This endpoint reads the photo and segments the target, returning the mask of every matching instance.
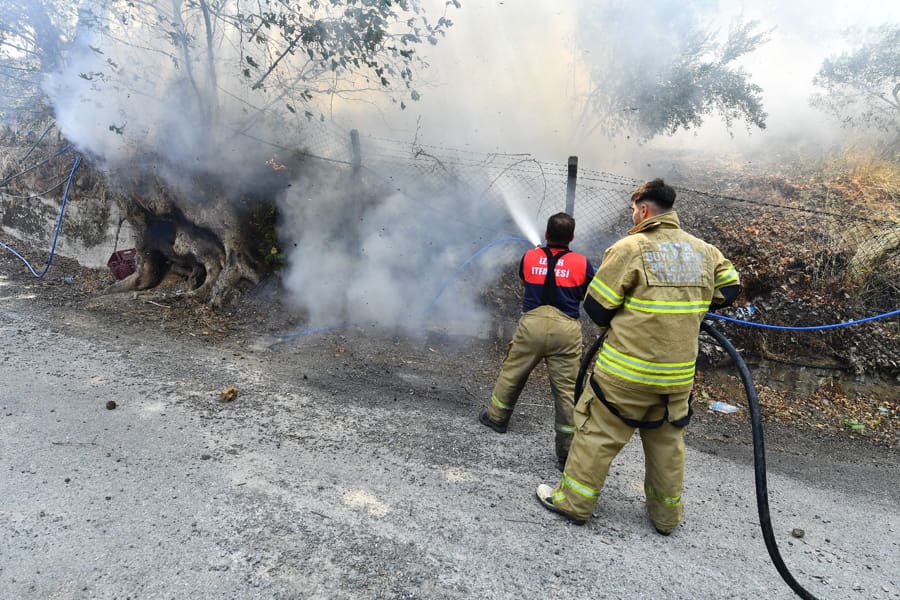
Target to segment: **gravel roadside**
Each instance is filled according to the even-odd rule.
[[[529,386],[508,433],[500,437],[474,420],[495,374],[499,353],[495,343],[437,332],[415,341],[353,328],[278,341],[248,326],[256,316],[242,313],[239,333],[211,321],[180,332],[172,320],[142,318],[144,311],[165,315],[164,297],[95,298],[73,295],[64,278],[44,283],[24,280],[4,266],[0,306],[0,382],[0,598],[511,598],[548,596],[626,598],[794,598],[769,561],[757,524],[748,426],[740,419],[705,415],[689,430],[685,524],[667,539],[654,533],[642,510],[642,455],[635,439],[617,459],[593,520],[583,528],[570,525],[541,508],[532,495],[536,484],[557,478],[552,457],[551,411],[539,379]],[[803,435],[778,426],[767,429],[770,501],[778,545],[795,578],[820,598],[900,598],[900,519],[894,495],[900,469],[896,451],[851,441]],[[239,390],[234,401],[218,400],[228,385]]]

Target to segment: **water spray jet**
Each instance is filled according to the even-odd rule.
[[[509,194],[504,190],[500,189],[500,194],[510,215],[525,238],[535,246],[541,245],[541,236],[538,227],[528,216],[525,209],[515,196]]]

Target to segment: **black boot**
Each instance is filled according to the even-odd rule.
[[[487,410],[483,410],[479,416],[479,421],[484,425],[492,429],[498,433],[505,433],[507,430],[507,423],[497,423],[490,419],[487,413]]]

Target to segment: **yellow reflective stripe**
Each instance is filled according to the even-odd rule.
[[[566,499],[566,498],[565,494],[561,491],[556,491],[551,495],[551,499],[554,505],[555,504],[556,504]]]
[[[623,297],[615,292],[597,276],[591,282],[590,287],[616,307],[620,306],[623,302]]]
[[[626,297],[624,303],[627,308],[643,312],[654,313],[684,314],[697,313],[704,313],[708,311],[709,307],[709,301],[676,301],[650,300],[631,297]]]
[[[569,476],[564,472],[561,480],[560,487],[567,487],[579,494],[590,499],[595,499],[599,497],[599,491],[580,483]]]
[[[734,284],[738,282],[738,275],[736,269],[732,266],[728,271],[721,275],[716,278],[715,283],[715,287],[721,287],[725,285]]]
[[[606,372],[632,382],[660,386],[668,386],[688,384],[694,380],[695,362],[671,363],[658,363],[639,359],[620,352],[605,343],[595,363],[596,367]]]
[[[646,372],[672,372],[693,370],[696,361],[685,362],[667,363],[648,361],[631,356],[617,350],[607,343],[605,343],[602,348],[601,355],[607,355],[612,359],[624,364],[627,364]]]
[[[675,507],[681,505],[681,496],[674,497],[666,496],[660,493],[651,485],[645,483],[644,489],[647,496],[651,497],[661,503],[671,507]]]
[[[566,434],[574,434],[576,429],[574,426],[557,424],[556,427],[556,431]]]
[[[501,401],[494,395],[492,393],[491,400],[492,404],[496,407],[503,410],[510,410],[509,406]]]
[[[632,382],[658,386],[670,386],[688,384],[692,382],[695,376],[692,371],[690,375],[678,377],[674,376],[664,377],[654,377],[622,369],[598,359],[596,363],[601,369],[609,373],[618,377]]]

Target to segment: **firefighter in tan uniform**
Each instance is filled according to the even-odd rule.
[[[700,324],[708,310],[730,305],[740,291],[739,278],[733,266],[717,248],[683,231],[673,209],[676,191],[658,178],[640,185],[631,197],[634,227],[607,250],[590,287],[584,303],[585,312],[601,327],[608,327],[606,338],[597,356],[592,375],[576,405],[574,421],[577,430],[558,486],[538,485],[537,496],[542,505],[581,525],[591,516],[613,460],[635,431],[639,429],[645,460],[644,485],[648,515],[658,532],[667,536],[681,522],[683,511],[681,498],[685,463],[684,429],[692,415],[689,400],[694,378]]]
[[[575,386],[582,353],[582,336],[579,318],[580,305],[595,271],[585,256],[569,250],[569,244],[574,238],[575,220],[567,213],[557,213],[548,219],[545,237],[548,244],[528,250],[521,259],[519,271],[524,284],[522,315],[493,389],[489,404],[479,417],[481,423],[500,433],[505,433],[514,408],[532,370],[542,361],[546,363],[555,405],[555,448],[559,470],[565,463],[574,432],[572,424]]]

